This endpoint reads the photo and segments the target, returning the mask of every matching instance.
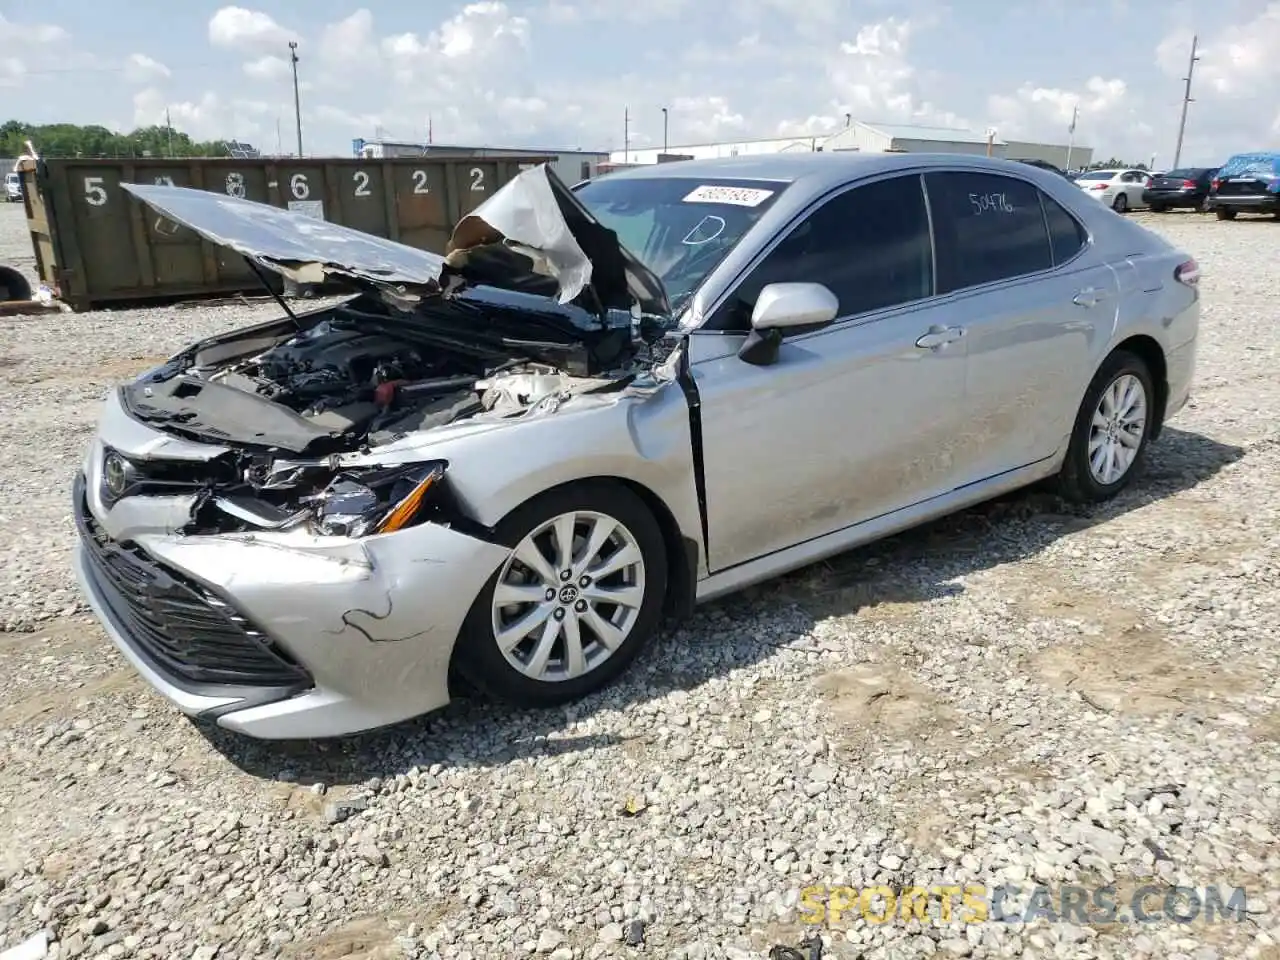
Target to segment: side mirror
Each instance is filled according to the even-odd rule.
[[[835,294],[823,284],[804,282],[787,282],[767,284],[759,293],[752,315],[752,330],[738,352],[739,358],[755,365],[766,365],[775,362],[783,337],[788,333],[810,332],[825,327],[835,319],[839,312],[839,301]]]

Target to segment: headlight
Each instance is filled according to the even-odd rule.
[[[319,530],[326,535],[353,537],[394,532],[411,525],[420,517],[431,498],[438,490],[447,465],[445,461],[429,461],[394,467],[345,472],[336,477],[321,495],[315,519]]]

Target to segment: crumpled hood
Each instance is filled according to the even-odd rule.
[[[189,229],[210,242],[229,249],[299,283],[319,283],[327,276],[343,277],[363,285],[398,288],[421,295],[441,292],[451,278],[500,284],[503,275],[545,275],[557,281],[560,303],[576,301],[593,312],[639,309],[647,314],[668,315],[670,303],[660,280],[618,241],[616,234],[599,223],[545,163],[519,174],[458,223],[443,256],[271,205],[192,188],[150,184],[122,184],[123,188],[166,218]]]

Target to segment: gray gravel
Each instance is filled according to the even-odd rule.
[[[1250,914],[1242,923],[865,923],[854,909],[823,930],[828,957],[1151,957],[1202,960],[1277,956],[1280,901],[1280,589],[1280,443],[1280,316],[1272,279],[1280,254],[1280,223],[1138,215],[1201,259],[1205,304],[1197,397],[1153,449],[1145,481],[1106,508],[1074,512],[1042,494],[1020,494],[710,606],[658,645],[617,688],[567,710],[527,714],[470,702],[390,731],[335,743],[275,746],[199,732],[140,684],[79,606],[66,565],[72,535],[66,492],[105,387],[198,336],[270,316],[270,307],[177,308],[0,321],[0,513],[6,529],[0,599],[0,949],[46,936],[49,957],[318,958],[764,958],[772,943],[798,944],[807,932],[798,892],[808,885],[1115,884],[1121,900],[1143,884],[1244,885]],[[0,207],[0,252],[23,251],[20,215]]]

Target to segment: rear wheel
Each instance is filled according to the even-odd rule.
[[[523,707],[549,706],[574,700],[609,684],[631,663],[654,634],[660,622],[667,583],[668,564],[663,536],[650,510],[638,496],[618,483],[586,482],[551,491],[514,510],[495,530],[496,540],[512,548],[512,554],[481,591],[469,613],[458,642],[455,666],[466,681],[485,693]]]
[[[1150,371],[1146,363],[1135,354],[1118,349],[1104,361],[1087,390],[1077,414],[1066,458],[1057,479],[1058,490],[1064,498],[1078,503],[1098,502],[1110,499],[1120,492],[1140,469],[1145,458],[1153,423],[1155,395]]]
[[[1233,220],[1236,216],[1236,211],[1230,208],[1218,207],[1215,211],[1218,220]]]
[[[1127,211],[1128,205],[1127,195],[1124,193],[1119,193],[1113,201],[1113,209],[1118,213],[1123,213]]]

